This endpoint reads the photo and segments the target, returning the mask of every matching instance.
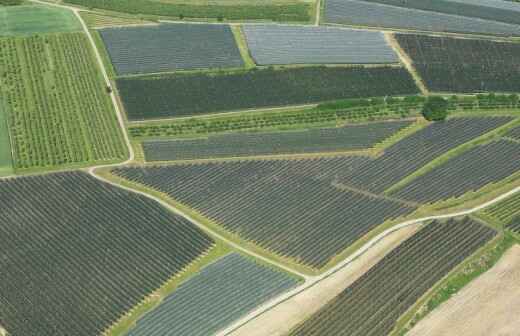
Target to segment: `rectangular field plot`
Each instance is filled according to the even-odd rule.
[[[304,104],[341,99],[396,95],[417,94],[418,90],[410,74],[404,68],[386,67],[368,68],[354,67],[306,67],[281,70],[265,69],[229,74],[211,74],[177,75],[155,78],[122,78],[117,80],[119,91],[130,121],[151,119],[181,117],[212,113],[281,106]]]
[[[520,25],[476,18],[407,8],[396,6],[392,6],[374,2],[355,0],[327,0],[325,3],[325,15],[324,20],[329,23],[344,24],[356,26],[362,26],[381,27],[401,29],[409,29],[423,31],[465,33],[471,33],[493,35],[520,36]],[[418,3],[418,1],[407,1],[405,2],[399,1],[404,4],[411,4]],[[429,1],[429,3],[435,4],[440,1]],[[448,7],[453,8],[454,4],[450,3]],[[482,12],[488,12],[487,8]],[[518,14],[512,13],[513,17]]]
[[[178,165],[151,167],[134,167],[114,169],[112,173],[167,194],[173,199],[194,209],[231,232],[279,255],[288,257],[310,267],[321,268],[333,257],[372,229],[387,220],[412,213],[415,207],[386,198],[377,197],[342,188],[334,183],[336,179],[347,172],[353,170],[368,159],[364,157],[328,158],[300,160],[265,160]]]
[[[0,223],[0,267],[2,274],[0,285],[0,322],[11,336],[88,336],[99,335],[141,301],[207,251],[214,243],[210,238],[188,221],[167,211],[157,203],[145,197],[100,182],[86,173],[72,172],[4,180],[0,181],[0,212],[2,216]]]
[[[343,29],[342,28],[271,25],[245,25],[242,27],[251,54],[256,63],[260,65],[295,64],[365,64],[398,63],[399,59],[393,50],[385,40],[383,33],[379,32]]]
[[[228,25],[212,24],[161,24],[156,26],[127,27],[103,29],[99,31],[115,69],[118,75],[155,73],[168,71],[216,68],[242,67],[244,64],[237,46],[231,29]]]
[[[412,134],[386,149],[383,154],[374,160],[366,162],[357,170],[345,175],[342,180],[345,184],[378,193],[382,192],[425,165],[443,154],[461,145],[495,129],[513,120],[509,117],[479,117],[477,118],[456,118],[441,122],[434,123]]]
[[[71,10],[47,6],[27,6],[8,6],[4,7],[0,6],[0,36],[24,36],[49,33],[81,31],[81,25]]]
[[[16,170],[70,166],[94,162],[103,162],[123,160],[127,153],[114,108],[85,33],[63,33],[61,34],[17,38],[0,38],[0,70],[3,74],[0,79],[0,93],[7,104],[7,118],[11,140],[14,166]]]
[[[415,67],[430,91],[441,92],[471,93],[476,92],[520,92],[520,43],[513,43],[479,40],[404,34],[396,34],[396,39],[412,60]]]
[[[412,124],[412,121],[399,121],[395,122],[385,122],[360,125],[349,125],[337,128],[317,129],[298,131],[267,133],[243,133],[211,136],[203,139],[173,140],[156,140],[144,141],[143,145],[146,161],[186,160],[225,157],[235,157],[276,154],[294,154],[328,152],[337,152],[369,148],[382,141],[404,128]]]
[[[344,335],[389,335],[399,317],[409,309],[417,300],[461,262],[494,237],[496,232],[468,218],[458,220],[452,219],[446,222],[432,222],[387,255],[377,264],[319,311],[291,332],[289,336]]]
[[[415,179],[398,191],[391,194],[396,197],[420,203],[430,203],[454,197],[459,197],[468,192],[477,190],[488,184],[497,182],[515,173],[520,171],[520,144],[504,140],[500,140],[488,144],[475,147],[451,159],[423,175]]]
[[[219,331],[248,313],[255,308],[296,286],[298,282],[287,275],[256,263],[234,252],[205,267],[197,274],[182,284],[154,310],[138,321],[134,329],[129,332],[128,336],[151,336],[180,335],[201,336],[214,335]]]
[[[12,158],[10,141],[8,128],[7,121],[7,113],[6,109],[7,105],[2,100],[0,95],[0,176],[13,174]]]

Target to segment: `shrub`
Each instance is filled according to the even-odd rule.
[[[429,97],[423,107],[422,112],[424,118],[430,121],[439,121],[444,120],[448,117],[448,112],[449,102],[442,97],[436,96],[432,97]]]

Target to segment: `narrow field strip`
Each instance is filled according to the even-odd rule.
[[[99,335],[150,294],[211,248],[213,240],[187,220],[167,211],[157,203],[143,196],[120,189],[99,181],[86,173],[71,172],[0,180],[0,209],[4,219],[0,224],[1,240],[0,249],[3,280],[0,284],[0,320],[11,336],[46,336],[69,335],[86,336]]]
[[[386,42],[382,32],[353,30],[329,27],[296,26],[272,25],[244,25],[242,28],[252,57],[258,65],[309,64],[373,64],[398,63],[399,59],[390,46]]]
[[[218,68],[236,68],[243,67],[244,63],[242,59],[230,27],[226,25],[202,24],[162,24],[156,25],[109,28],[98,30],[105,45],[117,75],[142,74],[164,72],[170,72],[178,70],[188,70]]]
[[[7,105],[3,101],[0,92],[0,176],[10,175],[14,172],[13,168],[11,147],[9,134],[7,122],[7,113],[6,109]]]
[[[468,39],[407,34],[396,34],[395,38],[411,59],[415,68],[423,80],[428,89],[433,92],[473,93],[486,92],[520,92],[520,86],[520,43],[514,42],[501,42],[478,39]]]
[[[369,159],[359,156],[346,157],[291,160],[259,160],[190,164],[149,167],[124,167],[112,169],[112,173],[128,180],[167,194],[173,199],[197,211],[207,218],[214,221],[226,230],[279,255],[312,268],[320,269],[335,256],[372,229],[385,221],[409,214],[416,208],[386,198],[374,197],[361,193],[336,187],[333,182],[344,174],[357,168]]]
[[[420,203],[429,203],[459,197],[468,192],[476,191],[488,184],[497,182],[520,171],[520,144],[505,140],[499,140],[483,145],[477,146],[451,159],[423,175],[415,179],[396,192],[392,192],[390,196]]]
[[[180,335],[201,336],[212,335],[263,303],[289,290],[298,284],[297,280],[281,272],[259,264],[237,253],[232,253],[210,264],[178,287],[175,292],[165,299],[158,307],[138,321],[135,327],[129,332],[128,336],[153,336]]]
[[[243,133],[224,135],[218,135],[200,139],[149,140],[142,142],[146,161],[192,160],[197,159],[252,156],[259,155],[290,154],[317,153],[328,153],[366,149],[370,148],[412,124],[412,121],[395,121],[342,126],[338,128],[315,129],[299,131],[264,133]]]
[[[434,221],[428,225],[391,252],[381,261],[317,313],[294,329],[289,335],[293,336],[322,335],[339,335],[348,332],[349,335],[388,335],[398,318],[438,281],[447,274],[461,262],[494,237],[496,232],[466,217],[462,219],[450,219],[446,221]]]
[[[520,25],[462,16],[387,5],[373,2],[357,0],[328,0],[325,2],[324,21],[328,23],[358,26],[367,26],[371,27],[438,32],[467,33],[490,35],[520,36]],[[412,1],[407,3],[415,3],[418,1]],[[437,3],[437,1],[429,3]]]

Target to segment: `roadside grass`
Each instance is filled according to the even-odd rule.
[[[166,194],[140,184],[126,180],[111,173],[111,167],[101,168],[96,170],[96,174],[115,183],[156,197],[189,216],[209,229],[225,238],[249,251],[253,252],[267,259],[272,260],[288,268],[309,276],[319,275],[322,271],[303,265],[297,260],[290,258],[280,256],[266,249],[260,247],[253,242],[242,239],[239,235],[231,233],[215,222],[207,218],[198,212],[183,204],[173,199]]]
[[[183,282],[187,281],[204,267],[222,257],[233,251],[224,243],[217,240],[211,249],[206,253],[193,262],[182,271],[175,275],[155,291],[147,296],[141,303],[134,307],[103,333],[103,336],[124,336],[134,327],[137,321],[145,315],[160,305],[161,302],[178,288]]]
[[[247,69],[251,69],[256,67],[256,65],[252,57],[249,52],[249,50],[246,39],[241,27],[236,25],[232,25],[231,28],[233,34],[237,45],[241,55],[244,62],[244,64]]]
[[[12,155],[11,148],[9,131],[8,130],[6,105],[3,101],[0,95],[0,176],[5,176],[12,175],[14,172],[12,160]]]
[[[104,43],[98,31],[94,29],[88,29],[93,39],[97,49],[100,55],[105,69],[109,78],[112,79],[116,78],[116,72]],[[116,87],[113,84],[112,87]]]
[[[455,157],[467,151],[476,146],[484,144],[501,137],[511,129],[519,125],[520,125],[520,118],[517,118],[508,123],[480,136],[453,149],[440,156],[414,172],[387,189],[384,193],[388,195],[404,187],[417,178],[440,166]]]
[[[61,32],[70,32],[81,31],[81,24],[70,10],[48,6],[36,5],[23,5],[21,6],[14,6],[0,7],[0,36],[23,36],[47,34]]]
[[[100,28],[119,26],[137,25],[152,24],[156,22],[144,20],[138,17],[126,16],[122,14],[117,15],[107,15],[99,13],[88,11],[80,11],[79,13],[82,18],[88,27],[93,29]]]
[[[490,269],[496,264],[506,251],[514,245],[520,243],[519,239],[508,232],[501,232],[495,238],[462,263],[451,272],[442,280],[433,287],[406,313],[400,318],[390,336],[400,336],[404,335],[409,331],[422,319],[435,309],[455,295],[464,287],[472,281]]]

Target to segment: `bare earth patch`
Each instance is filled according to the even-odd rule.
[[[494,267],[471,283],[416,325],[408,335],[413,336],[443,336],[447,335],[468,336],[486,336],[490,335],[503,336],[519,335],[520,329],[520,245],[515,245],[508,251]]]
[[[361,256],[350,264],[321,282],[286,301],[241,327],[229,335],[234,336],[280,336],[285,335],[298,324],[302,322],[322,307],[350,285],[384,257],[388,253],[406,239],[413,235],[418,229],[419,225],[413,225],[394,232],[383,239]]]

